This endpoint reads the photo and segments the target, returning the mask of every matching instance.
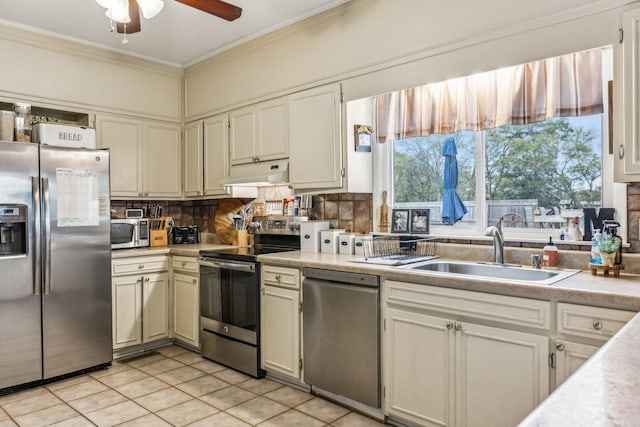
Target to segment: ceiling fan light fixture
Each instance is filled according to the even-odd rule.
[[[161,0],[136,0],[139,6],[145,19],[150,19],[157,15],[164,7],[164,2]]]
[[[122,23],[129,23],[131,20],[129,13],[129,0],[113,0],[111,6],[105,13],[108,18],[114,21]]]
[[[98,4],[106,9],[111,9],[114,2],[114,0],[96,0],[96,1]]]

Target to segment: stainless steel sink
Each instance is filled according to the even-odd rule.
[[[557,282],[579,272],[579,270],[539,270],[520,266],[497,264],[487,264],[472,262],[442,260],[428,261],[405,265],[398,268],[414,270],[421,272],[428,272],[445,273],[470,277],[496,279],[505,281],[524,282],[549,285]]]

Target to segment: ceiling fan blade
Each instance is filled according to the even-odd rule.
[[[241,8],[225,2],[221,0],[175,0],[181,3],[190,6],[205,12],[219,17],[228,21],[232,21],[240,17],[242,12]]]
[[[140,12],[138,4],[136,0],[129,0],[129,8],[130,22],[126,24],[126,34],[132,34],[141,31]],[[116,23],[117,33],[125,33],[125,24],[121,23]]]

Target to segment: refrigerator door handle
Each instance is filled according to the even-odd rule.
[[[50,237],[51,229],[49,198],[49,182],[48,178],[42,178],[42,184],[44,215],[45,222],[44,227],[45,227],[43,236],[45,252],[44,257],[44,263],[45,267],[44,276],[44,294],[47,295],[51,292],[51,235]]]
[[[33,217],[35,242],[34,257],[34,275],[33,279],[34,287],[34,295],[40,295],[42,274],[41,263],[41,253],[42,249],[41,244],[40,204],[40,184],[38,176],[32,176],[32,189]]]

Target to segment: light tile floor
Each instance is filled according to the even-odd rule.
[[[31,427],[48,426],[80,427],[85,426],[213,426],[217,427],[254,426],[305,426],[366,427],[383,425],[374,420],[318,397],[268,379],[258,380],[205,359],[193,352],[177,346],[170,345],[156,350],[157,354],[129,361],[115,361],[110,368],[63,380],[32,389],[0,397],[0,427],[19,426]]]

